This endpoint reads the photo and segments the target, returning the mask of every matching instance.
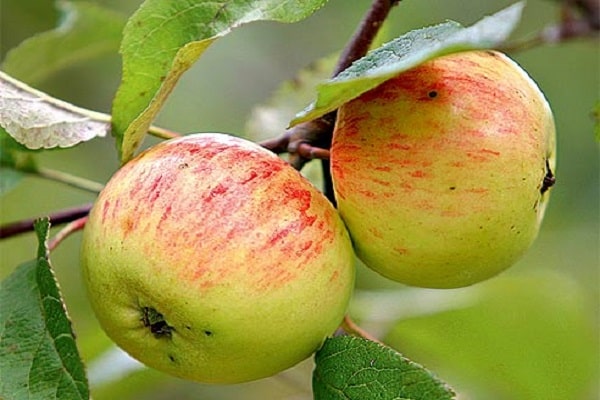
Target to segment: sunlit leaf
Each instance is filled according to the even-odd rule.
[[[92,3],[80,1],[74,2],[60,1],[56,3],[61,14],[61,18],[58,28],[41,33],[25,40],[15,48],[8,52],[2,66],[2,70],[13,77],[30,84],[38,83],[57,71],[61,69],[83,61],[109,53],[117,53],[126,19],[125,16]]]
[[[31,149],[62,147],[69,147],[94,138],[105,136],[110,129],[109,116],[80,108],[52,97],[40,91],[34,89],[0,71],[0,126],[19,143]]]
[[[22,265],[0,284],[0,398],[15,400],[89,399],[89,392],[84,368],[80,359],[69,320],[49,262],[46,244],[49,228],[48,218],[36,222],[36,231],[39,243],[37,259]]]
[[[519,21],[524,5],[521,1],[491,16],[485,18],[468,28],[462,27],[459,23],[451,21],[412,31],[374,50],[348,68],[336,77],[321,84],[317,89],[317,100],[302,112],[292,121],[291,125],[314,119],[336,109],[346,102],[375,87],[394,76],[433,58],[456,52],[474,49],[492,48],[506,40]]]
[[[213,1],[197,0],[181,1],[159,0],[146,0],[128,22],[125,29],[121,50],[123,57],[123,72],[122,81],[113,103],[113,127],[123,162],[130,159],[141,142],[151,123],[161,108],[181,76],[217,38],[223,36],[242,24],[259,20],[272,20],[282,22],[294,22],[306,17],[322,6],[327,0],[230,0]]]
[[[371,341],[356,337],[343,336],[328,339],[315,356],[316,365],[313,376],[313,391],[315,400],[448,400],[455,399],[454,394],[448,386],[423,367],[411,361],[392,349]]]

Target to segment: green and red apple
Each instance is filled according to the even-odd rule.
[[[468,51],[436,58],[398,75],[339,108],[331,152],[331,164],[334,188],[339,210],[353,240],[356,252],[366,265],[388,278],[410,285],[437,288],[462,287],[490,278],[514,264],[531,245],[538,232],[554,179],[555,157],[555,127],[551,110],[538,85],[513,61],[497,51]]]
[[[266,377],[290,367],[311,355],[340,324],[353,289],[354,261],[349,236],[335,209],[321,193],[287,163],[270,152],[248,141],[223,134],[194,134],[162,143],[144,152],[117,171],[101,193],[90,214],[85,228],[82,247],[82,266],[90,300],[99,322],[110,338],[131,355],[151,367],[186,379],[212,383],[235,383]]]

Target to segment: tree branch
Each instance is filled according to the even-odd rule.
[[[561,10],[560,23],[548,25],[532,37],[511,42],[506,43],[498,48],[498,50],[509,53],[519,51],[523,51],[540,45],[561,43],[575,39],[589,37],[597,37],[600,30],[600,3],[595,0],[564,0]]]
[[[92,203],[59,211],[53,214],[49,215],[50,221],[53,226],[72,222],[83,217],[87,216],[92,206]],[[34,230],[34,223],[38,218],[33,218],[10,223],[0,226],[0,239],[3,239],[29,232]]]
[[[310,160],[316,158],[321,158],[325,184],[324,192],[330,201],[335,204],[329,168],[328,153],[331,144],[336,115],[335,111],[314,120],[299,124],[289,129],[280,136],[259,143],[264,147],[279,154],[286,152],[290,154],[290,164],[299,170]],[[355,32],[343,50],[332,76],[334,77],[351,65],[356,60],[364,56],[368,51],[380,28],[391,10],[401,0],[374,0]]]
[[[339,59],[333,74],[334,77],[347,68],[355,61],[365,55],[368,51],[380,28],[394,6],[398,4],[401,0],[374,0],[370,8],[366,14],[343,51]]]

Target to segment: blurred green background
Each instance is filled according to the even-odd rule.
[[[351,313],[362,324],[409,357],[436,372],[460,393],[459,399],[520,400],[598,400],[599,338],[599,218],[599,154],[593,131],[592,107],[600,99],[600,54],[597,40],[579,40],[568,43],[542,46],[512,55],[540,85],[555,112],[558,135],[557,182],[538,241],[519,263],[499,277],[470,288],[441,291],[413,289],[389,282],[361,267]],[[306,21],[290,25],[263,22],[248,25],[217,41],[183,78],[157,120],[158,125],[180,132],[225,131],[245,136],[246,122],[255,106],[267,101],[275,88],[315,60],[340,50],[371,2],[367,0],[333,0]],[[97,325],[86,300],[79,273],[78,250],[80,234],[68,239],[51,256],[93,385],[94,399],[310,399],[311,360],[275,377],[252,383],[222,387],[186,382],[135,366],[114,350]],[[65,69],[35,86],[56,97],[87,108],[108,112],[120,75],[120,61],[117,53]],[[467,25],[512,3],[508,1],[406,0],[392,12],[387,28],[390,38],[417,27],[452,19]],[[56,210],[93,201],[93,195],[31,176],[0,199],[0,223],[44,215]],[[58,16],[52,0],[1,0],[0,47],[2,55],[28,37],[56,26]],[[113,138],[94,140],[76,148],[39,153],[40,165],[70,172],[104,183],[118,167]],[[6,277],[16,266],[32,258],[37,247],[32,234],[0,241],[0,278]],[[558,17],[558,2],[530,0],[515,38],[529,35]],[[128,15],[138,7],[140,0],[101,0],[95,2]],[[146,147],[155,141],[146,139]]]

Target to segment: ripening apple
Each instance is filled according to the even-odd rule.
[[[332,177],[339,211],[350,233],[357,253],[367,266],[392,280],[419,287],[444,288],[462,287],[490,278],[512,265],[529,247],[537,235],[554,178],[555,158],[555,128],[550,107],[536,84],[516,63],[503,54],[495,51],[468,51],[436,58],[398,75],[339,108],[331,152]]]
[[[235,383],[267,377],[292,366],[311,355],[341,322],[353,289],[354,275],[353,252],[348,234],[335,209],[321,193],[287,163],[270,152],[249,141],[222,134],[194,134],[161,143],[144,152],[118,170],[101,193],[90,214],[85,228],[81,255],[84,277],[92,307],[102,327],[109,337],[132,356],[151,367],[182,378],[209,383]]]

